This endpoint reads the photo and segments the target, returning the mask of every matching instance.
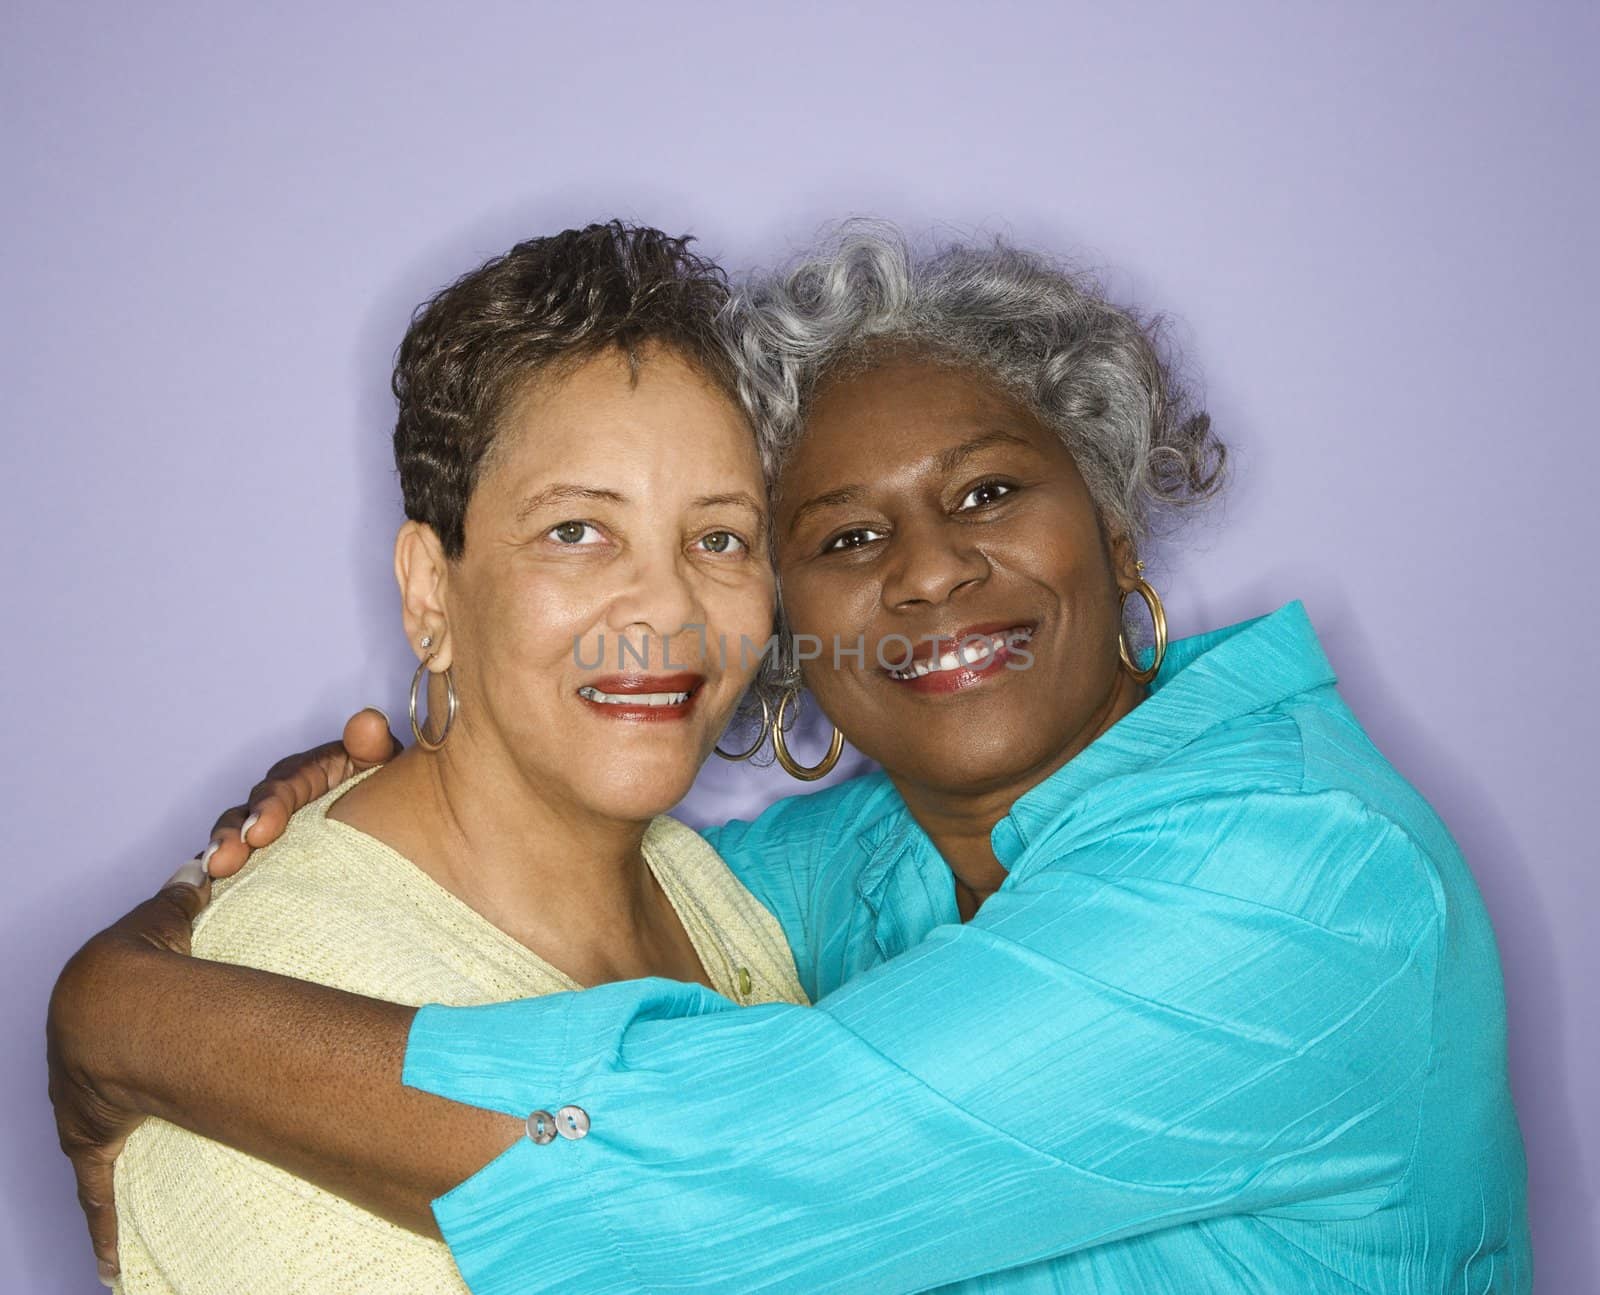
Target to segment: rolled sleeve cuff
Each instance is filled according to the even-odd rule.
[[[620,1066],[620,1039],[628,1023],[638,1017],[731,1009],[730,1002],[699,987],[652,979],[510,1002],[470,1007],[426,1006],[415,1013],[401,1077],[405,1085],[452,1100],[524,1119],[532,1112],[578,1105],[593,1117],[593,1130],[577,1138],[559,1137],[541,1145],[524,1135],[480,1171],[432,1203],[434,1216],[461,1274],[473,1295],[509,1295],[535,1291],[636,1292],[652,1288],[631,1266],[612,1229],[607,1202],[594,1186],[610,1171],[628,1176],[634,1162],[614,1145],[618,1113],[636,1104],[641,1080]]]

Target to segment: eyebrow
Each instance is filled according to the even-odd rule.
[[[598,500],[616,503],[628,502],[624,495],[612,489],[569,483],[555,483],[523,499],[517,510],[517,519],[521,521],[541,509],[552,504],[580,500],[589,501]],[[725,506],[739,506],[764,516],[763,506],[749,492],[737,491],[703,496],[695,499],[692,506],[699,508]]]
[[[1011,432],[996,430],[980,434],[941,452],[937,457],[936,464],[941,475],[952,472],[968,459],[983,450],[997,444],[1014,444],[1030,450],[1037,449],[1028,439]],[[860,485],[847,485],[814,496],[797,507],[793,513],[787,531],[792,535],[807,515],[830,507],[851,504],[859,501],[866,495],[866,488]]]
[[[865,489],[857,484],[837,488],[814,496],[798,506],[792,515],[787,530],[792,535],[798,528],[803,520],[808,514],[828,508],[858,502],[865,494]]]
[[[570,483],[555,483],[525,498],[518,507],[516,517],[520,521],[550,504],[575,500],[601,500],[619,503],[625,502],[624,496],[613,490]]]
[[[693,501],[693,506],[699,508],[717,507],[727,505],[743,507],[759,514],[764,514],[764,507],[753,495],[743,491],[735,491],[699,497]]]
[[[997,444],[1014,444],[1033,451],[1035,446],[1024,437],[1002,430],[995,430],[974,437],[941,453],[938,457],[938,465],[941,472],[951,472],[968,459],[982,450]]]

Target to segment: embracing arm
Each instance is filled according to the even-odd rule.
[[[128,1135],[145,1116],[161,1117],[280,1166],[415,1231],[437,1236],[428,1201],[494,1157],[519,1131],[516,1122],[402,1087],[399,1071],[414,1010],[243,967],[188,958],[190,925],[209,898],[209,878],[198,861],[184,866],[163,892],[87,942],[62,972],[51,999],[47,1030],[50,1089],[63,1149],[72,1161],[103,1277],[116,1272],[116,1217],[112,1192],[114,1161]],[[294,811],[346,778],[388,757],[396,746],[380,713],[364,710],[347,725],[345,739],[281,761],[242,805],[219,818],[207,857],[216,876],[238,871],[254,846],[276,839]],[[250,822],[249,841],[241,845],[239,828]]]
[[[434,1205],[443,1234],[475,1295],[548,1290],[844,1291],[925,1289],[1206,1217],[1267,1210],[1310,1217],[1357,1217],[1376,1208],[1405,1174],[1415,1137],[1430,1036],[1438,916],[1413,846],[1402,834],[1322,796],[1227,799],[1200,834],[1139,823],[1013,877],[967,924],[938,927],[920,944],[808,1007],[735,1007],[700,988],[663,981],[628,982],[525,1002],[419,1011],[406,1058],[406,1083],[510,1115],[574,1104],[590,1116],[587,1137],[539,1146],[525,1138]],[[1281,864],[1330,839],[1349,865],[1327,870],[1331,901],[1314,920],[1185,882],[1213,855]],[[1140,876],[1138,864],[1154,850],[1174,865],[1160,877]]]
[[[98,1021],[126,1061],[104,1069],[124,1097],[419,1227],[427,1200],[475,1295],[544,1289],[914,1290],[1221,1213],[1262,1209],[1362,1213],[1375,1208],[1405,1173],[1428,1051],[1438,919],[1411,842],[1348,804],[1277,794],[1219,804],[1226,856],[1279,862],[1303,854],[1309,841],[1348,843],[1350,867],[1317,892],[1338,897],[1315,921],[1178,881],[1139,876],[1140,858],[1158,849],[1178,879],[1200,872],[1220,838],[1171,823],[1134,825],[1014,876],[967,925],[939,927],[924,942],[809,1007],[737,1007],[699,987],[652,979],[486,1007],[402,1009],[233,967],[196,966],[149,949],[108,972],[120,987],[131,976],[157,1005],[134,1020]],[[588,1135],[540,1145],[521,1135],[528,1113],[570,1105],[589,1113]],[[203,1037],[190,1038],[196,1005],[208,1018]]]
[[[274,1164],[416,1232],[439,1236],[429,1204],[491,1160],[523,1133],[525,1112],[515,1119],[402,1086],[401,1066],[415,1010],[250,968],[188,958],[191,922],[209,900],[209,879],[239,872],[252,851],[277,839],[293,814],[354,774],[383,762],[399,749],[381,712],[369,708],[351,717],[341,740],[281,759],[252,791],[247,802],[220,815],[203,859],[185,866],[162,893],[90,940],[62,972],[52,997],[48,1025],[50,1087],[63,1149],[72,1161],[102,1276],[116,1273],[116,1213],[112,1190],[115,1160],[129,1133],[146,1116],[156,1116]]]
[[[74,1158],[99,1254],[114,1246],[114,1215],[109,1208],[112,1156],[93,1156],[107,1142],[106,1127],[155,1115],[265,1159],[413,1230],[436,1234],[428,1202],[499,1154],[521,1129],[518,1122],[402,1087],[399,1076],[414,1009],[248,968],[185,957],[170,946],[186,942],[187,923],[203,902],[199,888],[176,884],[83,947],[58,980],[50,1011],[52,1087],[64,1147]],[[175,940],[153,939],[152,931],[184,928]]]

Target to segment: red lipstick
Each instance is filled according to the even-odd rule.
[[[914,692],[926,695],[943,695],[962,691],[981,683],[1008,668],[1024,668],[1023,650],[1031,639],[1035,628],[1034,624],[1009,621],[995,621],[969,626],[950,635],[924,639],[917,644],[909,659],[886,672],[893,682]]]
[[[705,677],[688,671],[668,674],[614,674],[592,678],[578,688],[578,696],[593,713],[607,718],[647,723],[679,720],[689,715]]]

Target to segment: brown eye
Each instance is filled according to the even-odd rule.
[[[882,532],[876,531],[866,528],[854,528],[834,536],[823,545],[823,552],[838,552],[859,549],[882,537]]]
[[[1015,487],[1005,482],[992,481],[982,483],[968,492],[958,505],[958,512],[973,507],[982,507],[1014,492]]]

